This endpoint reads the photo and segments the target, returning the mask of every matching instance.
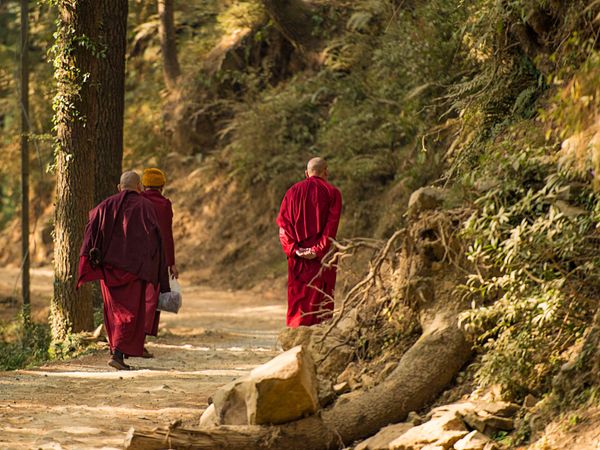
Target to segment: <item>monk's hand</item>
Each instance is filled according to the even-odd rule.
[[[317,257],[316,253],[311,250],[312,249],[305,248],[301,248],[296,251],[297,255],[302,258],[310,260],[314,259]]]
[[[177,269],[176,265],[173,265],[169,267],[169,271],[172,279],[178,279],[179,275],[178,269]]]

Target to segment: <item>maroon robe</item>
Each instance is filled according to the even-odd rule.
[[[279,235],[282,247],[288,259],[288,308],[286,322],[288,327],[308,326],[320,323],[330,318],[333,307],[333,299],[336,277],[336,268],[323,268],[320,261],[328,251],[331,239],[335,238],[340,218],[342,206],[342,198],[339,190],[321,178],[313,176],[292,186],[287,192],[282,203],[277,221],[280,228]],[[295,251],[301,248],[309,248],[318,256],[314,260],[308,260],[297,256]]]
[[[149,189],[141,193],[144,197],[151,201],[154,207],[160,228],[164,252],[167,266],[171,268],[175,263],[174,246],[174,242],[172,230],[173,212],[170,200],[163,196],[160,191],[153,189]],[[146,323],[145,328],[146,334],[153,336],[157,335],[160,317],[160,311],[155,310],[158,304],[159,288],[154,285],[148,285],[146,292]]]
[[[117,349],[126,355],[142,356],[145,335],[146,289],[148,284],[160,286],[162,291],[169,291],[168,278],[162,248],[162,244],[158,222],[152,204],[137,192],[128,190],[121,192],[106,199],[90,212],[80,255],[79,275],[78,286],[89,281],[100,280],[104,302],[104,322],[111,350]]]

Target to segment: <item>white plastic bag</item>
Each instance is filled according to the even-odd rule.
[[[161,311],[169,312],[177,314],[182,305],[181,287],[180,286],[176,279],[170,279],[171,292],[160,293],[158,301],[157,309]]]

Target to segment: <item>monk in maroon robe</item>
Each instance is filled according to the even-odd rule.
[[[125,172],[118,187],[120,192],[106,199],[90,212],[81,249],[78,286],[86,282],[99,280],[104,301],[104,323],[112,355],[109,365],[120,370],[131,369],[124,362],[125,356],[142,356],[145,336],[145,301],[147,284],[160,285],[162,291],[169,291],[168,277],[163,253],[159,226],[153,205],[140,194],[141,186],[139,174],[132,172]]]
[[[313,158],[308,163],[305,180],[297,183],[288,190],[283,200],[277,220],[281,244],[288,259],[288,308],[286,322],[288,327],[308,326],[320,323],[331,318],[333,307],[333,299],[336,277],[335,267],[324,268],[321,263],[330,246],[330,240],[336,237],[342,206],[342,198],[339,190],[327,182],[328,171],[326,162],[321,158]]]
[[[142,195],[153,204],[161,233],[163,248],[168,269],[171,277],[178,278],[178,272],[175,262],[174,242],[172,229],[173,215],[173,211],[171,201],[163,196],[162,192],[166,182],[166,177],[162,171],[156,168],[144,169],[142,177],[142,184],[144,188]],[[146,304],[146,320],[145,331],[147,335],[153,336],[157,335],[160,317],[160,311],[157,310],[159,291],[159,287],[149,283],[147,287]],[[146,351],[145,355],[149,357],[153,355]]]

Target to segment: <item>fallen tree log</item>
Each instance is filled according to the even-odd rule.
[[[409,412],[417,410],[427,405],[446,387],[470,356],[470,345],[455,324],[437,327],[425,333],[403,357],[385,382],[366,392],[341,398],[329,409],[316,416],[279,426],[223,426],[205,430],[183,429],[133,430],[128,437],[125,447],[129,449],[144,450],[167,448],[249,450],[273,449],[288,450],[298,449],[298,443],[302,441],[302,448],[307,450],[336,449],[373,434],[386,425],[404,420]]]
[[[343,448],[358,440],[371,436],[387,425],[403,421],[409,413],[426,407],[446,388],[471,355],[471,345],[458,325],[458,314],[468,307],[468,301],[455,292],[453,288],[462,276],[449,255],[448,240],[437,215],[431,220],[420,221],[421,226],[414,226],[402,252],[398,276],[402,281],[402,290],[417,312],[422,331],[421,337],[400,359],[397,366],[385,380],[370,390],[353,392],[342,396],[329,408],[316,415],[297,421],[276,426],[223,426],[207,429],[181,429],[131,430],[124,447],[136,450],[147,450],[169,448],[185,449],[262,450],[266,449],[289,450],[326,450]]]

